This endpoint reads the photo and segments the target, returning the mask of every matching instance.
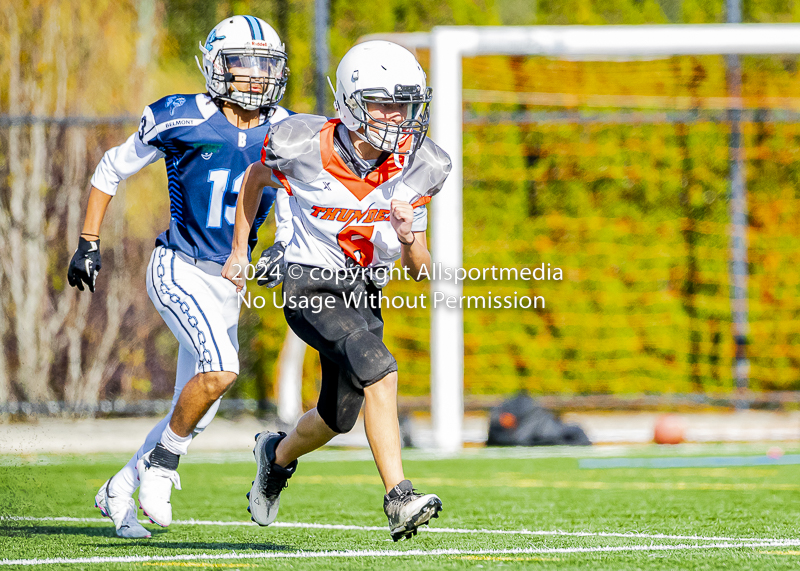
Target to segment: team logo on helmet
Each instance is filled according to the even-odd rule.
[[[217,36],[217,30],[213,29],[209,35],[207,41],[205,45],[205,49],[210,51],[213,47],[213,43],[216,41],[226,39],[226,36]]]

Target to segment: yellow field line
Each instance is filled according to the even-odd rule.
[[[800,491],[800,484],[703,482],[638,482],[634,481],[614,482],[592,481],[566,481],[535,479],[488,479],[484,480],[428,477],[429,478],[415,478],[413,483],[426,486],[442,486],[476,488],[543,488],[600,490],[604,489],[639,490],[698,490],[721,491]],[[335,485],[344,485],[348,486],[369,484],[380,485],[380,480],[377,476],[351,475],[344,481],[337,481]],[[293,479],[293,483],[313,485],[331,485],[330,476],[298,476]]]
[[[498,556],[454,556],[453,559],[470,560],[506,561],[561,561],[561,558],[549,557],[520,557]]]
[[[185,567],[221,568],[233,568],[254,567],[255,565],[250,564],[230,563],[232,564],[216,563],[188,562],[143,562],[142,566],[162,566]]]

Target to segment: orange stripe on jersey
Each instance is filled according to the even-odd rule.
[[[324,169],[346,187],[358,200],[362,200],[378,186],[402,171],[395,163],[393,155],[388,158],[379,168],[367,175],[365,179],[360,178],[352,172],[334,148],[333,141],[335,128],[341,121],[337,119],[332,119],[325,124],[320,132],[320,142],[321,158]],[[401,147],[401,150],[407,150],[411,143],[411,136]]]
[[[288,196],[293,196],[292,189],[291,191],[291,186],[288,181],[286,177],[280,172],[272,169],[272,172],[275,176],[281,183],[287,192]]]
[[[426,204],[430,202],[432,197],[428,196],[422,196],[411,204],[413,208],[417,208],[418,207]]]
[[[272,174],[279,180],[286,190],[289,195],[292,196],[292,191],[287,179],[283,174],[275,170],[271,170]],[[265,136],[265,137],[261,152],[261,163],[266,167],[266,149],[268,145],[269,141],[269,130]]]
[[[269,130],[268,130],[263,143],[261,153],[261,163],[265,165],[266,166],[265,162],[266,160],[266,147],[268,146],[269,140]]]

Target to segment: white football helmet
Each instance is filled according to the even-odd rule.
[[[198,60],[198,65],[206,80],[206,87],[212,98],[228,101],[250,110],[273,106],[283,97],[289,73],[284,45],[273,28],[261,19],[251,16],[232,16],[224,20],[212,29],[204,45],[200,44],[202,63]],[[248,89],[242,91],[233,84],[247,84]]]
[[[429,105],[432,99],[432,89],[426,86],[426,75],[413,54],[401,46],[387,41],[378,40],[361,43],[351,48],[339,63],[336,74],[337,84],[334,93],[336,110],[345,126],[376,148],[401,155],[413,155],[422,144],[427,133],[429,122]],[[393,103],[407,104],[404,121],[398,123],[379,119],[373,116],[367,108],[370,103],[380,104]]]

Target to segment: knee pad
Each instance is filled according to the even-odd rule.
[[[321,360],[323,373],[322,386],[318,400],[317,409],[319,415],[330,429],[338,433],[345,433],[350,431],[356,422],[364,400],[363,390],[358,389],[349,372],[323,357]]]
[[[329,429],[339,433],[350,432],[358,419],[358,414],[364,401],[364,391],[358,388],[357,384],[348,370],[320,354],[320,363],[322,367],[322,385],[317,403],[317,412]]]
[[[380,338],[366,330],[359,330],[353,332],[344,339],[342,349],[352,373],[352,378],[357,384],[357,388],[362,389],[380,380],[388,374],[397,370],[397,364],[394,358]]]
[[[340,433],[347,433],[353,428],[358,418],[364,399],[364,395],[353,391],[340,396],[338,400],[338,406],[335,415],[335,421],[333,425],[326,420],[326,424],[334,431]]]

